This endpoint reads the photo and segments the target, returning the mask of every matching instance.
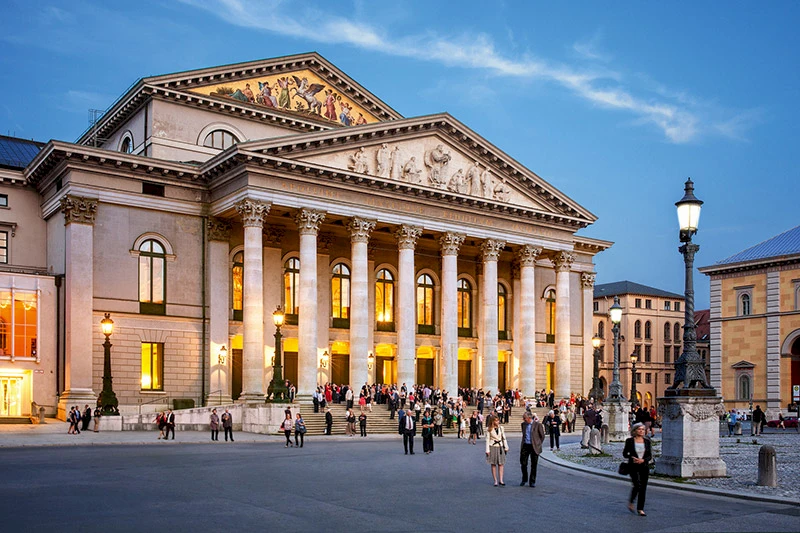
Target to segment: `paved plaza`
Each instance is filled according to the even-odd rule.
[[[517,437],[512,437],[505,487],[493,488],[481,441],[476,447],[451,437],[436,440],[436,452],[429,456],[421,453],[421,438],[416,456],[404,456],[400,437],[309,439],[303,449],[285,449],[279,438],[242,434],[235,444],[200,444],[205,433],[179,433],[176,442],[157,442],[153,433],[128,432],[115,435],[136,441],[152,436],[149,445],[63,446],[0,449],[5,480],[0,487],[0,507],[6,531],[326,531],[362,530],[377,531],[528,531],[538,524],[552,531],[581,530],[612,531],[797,531],[799,507],[708,496],[655,487],[649,489],[646,519],[629,514],[624,505],[629,488],[628,481],[607,479],[555,466],[541,460],[536,488],[520,487]],[[565,442],[576,442],[576,437],[566,437]],[[7,445],[8,432],[0,438]],[[101,435],[80,435],[92,439]]]

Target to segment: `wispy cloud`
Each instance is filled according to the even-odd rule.
[[[435,62],[449,66],[487,71],[493,75],[549,81],[567,89],[586,101],[601,107],[630,113],[637,118],[637,122],[651,124],[659,128],[671,143],[686,143],[697,139],[702,132],[741,139],[749,122],[735,118],[706,124],[701,112],[691,104],[687,95],[670,95],[668,90],[650,91],[650,96],[636,95],[633,88],[625,85],[620,74],[605,67],[579,67],[551,62],[528,55],[509,57],[497,49],[493,41],[487,34],[442,35],[432,32],[396,37],[379,27],[312,8],[299,8],[298,4],[281,0],[179,0],[185,4],[206,10],[234,25],[327,44],[347,44],[363,49],[396,56]],[[589,39],[575,44],[572,48],[585,59],[606,63],[612,58],[599,50],[600,32]]]

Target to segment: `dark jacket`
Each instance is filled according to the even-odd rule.
[[[644,457],[640,457],[645,461],[643,465],[634,465],[633,458],[638,457],[635,451],[635,445],[633,436],[626,439],[623,451],[623,457],[629,460],[628,461],[629,465],[638,467],[641,466],[646,466],[649,468],[649,463],[652,459],[652,451],[650,438],[645,437],[644,440],[645,448]]]
[[[531,420],[531,442],[534,452],[539,456],[542,452],[542,443],[545,437],[545,433],[543,425],[539,422],[535,420]],[[525,443],[526,423],[522,421],[521,426],[522,435],[521,438],[521,448]]]
[[[413,436],[417,435],[416,434],[416,426],[417,424],[414,416],[407,415],[401,419],[400,426],[400,430],[401,434]],[[407,419],[411,420],[412,429],[410,430],[406,428],[407,423]]]
[[[560,431],[561,421],[560,416],[557,415],[552,418],[548,417],[550,416],[545,417],[545,423],[548,427],[549,431],[555,435],[560,435]]]
[[[326,425],[331,426],[333,422],[333,418],[332,414],[328,411],[325,415]]]

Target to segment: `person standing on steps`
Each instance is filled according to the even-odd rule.
[[[330,410],[331,409],[326,407],[325,412],[325,421],[326,425],[325,434],[330,436],[332,433],[333,417],[330,411]]]
[[[221,417],[225,440],[227,442],[230,435],[230,441],[234,442],[232,430],[232,416],[226,408],[225,411]]]
[[[530,487],[535,487],[538,464],[538,459],[542,452],[542,446],[545,435],[544,428],[538,420],[534,420],[529,412],[526,411],[523,416],[523,421],[521,425],[522,435],[522,439],[520,453],[520,460],[522,472],[522,481],[519,486],[523,486],[528,482]],[[530,474],[529,476],[527,465],[530,457]]]
[[[366,431],[367,423],[367,416],[363,411],[359,416],[358,418],[360,431],[360,436],[362,437],[366,437],[367,435]]]
[[[401,431],[403,435],[403,439],[405,454],[409,454],[414,455],[414,437],[416,434],[416,421],[409,411],[401,420]]]

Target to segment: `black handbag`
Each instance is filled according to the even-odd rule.
[[[625,462],[621,462],[618,468],[618,473],[621,475],[629,475],[630,471],[630,466],[629,464],[626,460]]]

